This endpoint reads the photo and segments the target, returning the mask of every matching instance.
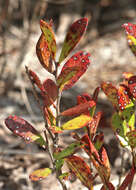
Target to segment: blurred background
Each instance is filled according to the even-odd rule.
[[[74,51],[85,50],[91,53],[91,64],[87,72],[81,79],[72,89],[65,92],[61,101],[62,105],[61,109],[63,110],[76,103],[76,95],[85,92],[92,93],[97,86],[103,81],[113,81],[116,85],[121,79],[121,74],[125,71],[131,71],[135,72],[136,66],[136,60],[127,46],[126,37],[121,25],[127,22],[136,23],[136,0],[0,0],[0,190],[42,190],[47,188],[54,189],[54,183],[56,190],[61,188],[55,182],[55,177],[39,183],[32,183],[28,178],[29,173],[35,169],[49,166],[48,156],[38,147],[33,145],[27,145],[20,139],[11,134],[4,126],[4,119],[11,114],[21,116],[34,124],[38,130],[42,130],[43,120],[37,105],[32,94],[31,87],[25,72],[25,65],[37,72],[41,79],[52,78],[52,76],[42,68],[36,56],[35,50],[36,44],[41,33],[39,25],[40,18],[46,21],[53,19],[53,27],[56,35],[58,51],[57,54],[58,56],[62,46],[64,38],[69,26],[75,21],[82,17],[87,17],[89,20],[87,31],[84,37]],[[117,175],[119,175],[121,171],[120,165],[121,161],[120,156],[120,150],[118,145],[113,137],[113,134],[110,129],[110,117],[112,113],[112,109],[110,104],[106,99],[103,93],[100,93],[97,109],[103,111],[104,115],[100,124],[101,130],[104,130],[106,136],[105,139],[106,146],[109,152],[112,170],[112,177],[114,181]],[[124,174],[130,167],[128,152],[125,156]],[[71,184],[71,188],[76,190],[82,187],[77,180]],[[66,132],[62,144],[67,144],[71,140]],[[70,100],[71,105],[68,104]]]

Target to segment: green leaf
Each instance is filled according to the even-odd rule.
[[[93,185],[93,178],[92,173],[89,167],[82,158],[72,155],[74,156],[70,156],[67,158],[65,158],[66,163],[67,161],[68,166],[74,173],[84,185],[90,189],[92,189]]]
[[[78,42],[79,42],[85,31],[88,24],[88,19],[86,18],[82,18],[73,23],[69,29],[65,39],[64,42],[61,52],[59,60],[59,64],[63,61],[74,48]]]
[[[66,148],[60,152],[54,153],[53,155],[55,159],[59,160],[71,155],[74,154],[77,149],[81,146],[81,143],[80,142],[77,142],[73,143]]]
[[[92,119],[92,117],[85,115],[81,115],[67,122],[60,127],[64,130],[72,130],[81,128],[87,125]]]
[[[53,60],[55,60],[57,46],[56,48],[56,42],[54,33],[51,26],[46,22],[42,20],[40,22],[40,26],[43,34],[44,34],[46,42],[47,42],[48,48],[51,54]]]
[[[127,123],[130,128],[130,130],[134,130],[135,128],[135,107],[133,102],[130,103],[130,104],[126,106],[127,107],[123,110],[124,111],[120,113],[122,117],[126,120]]]
[[[136,146],[136,130],[135,130],[128,132],[126,135],[128,139],[129,143],[129,145],[133,148],[135,148]]]
[[[64,65],[62,69],[60,74],[57,79],[57,84],[60,90],[61,91],[66,90],[72,87],[83,74],[84,74],[88,67],[90,63],[89,57],[90,59],[90,53],[85,53],[87,52],[80,51],[73,55]]]
[[[16,135],[22,137],[25,141],[27,143],[36,142],[40,143],[41,146],[46,145],[46,143],[43,138],[37,131],[34,127],[25,120],[17,116],[10,116],[6,118],[5,121],[6,126]]]
[[[115,112],[112,117],[112,127],[116,135],[119,140],[121,145],[124,146],[128,146],[128,140],[126,136],[127,132],[129,132],[130,129],[129,128],[127,124],[126,120],[125,120],[116,112]]]
[[[49,129],[50,129],[52,133],[57,134],[64,132],[63,131],[60,127],[54,126],[50,126]]]
[[[39,169],[32,172],[29,177],[32,181],[37,181],[45,179],[46,177],[52,173],[52,170],[49,168],[42,168],[44,169]]]
[[[62,180],[64,180],[68,179],[68,178],[70,174],[71,173],[66,172],[64,173],[58,177]]]
[[[64,163],[64,159],[58,159],[60,160],[56,160],[55,165],[56,165],[56,169],[59,170],[61,169]]]

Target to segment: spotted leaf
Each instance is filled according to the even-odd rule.
[[[65,159],[66,163],[67,161],[68,166],[77,177],[84,185],[90,189],[92,189],[93,185],[93,178],[92,173],[89,167],[82,158],[72,155],[74,156],[70,156],[66,158]]]
[[[50,53],[53,60],[55,60],[56,52],[56,47],[57,49],[56,44],[56,42],[54,33],[51,26],[46,22],[42,20],[40,22],[40,26],[43,34],[44,34],[45,39]]]
[[[60,127],[64,130],[72,130],[81,128],[85,126],[91,121],[92,117],[85,115],[81,115],[77,117],[76,117],[73,119],[67,122]]]
[[[57,79],[57,84],[60,90],[61,91],[66,90],[72,87],[79,78],[84,74],[88,67],[90,63],[89,58],[90,58],[90,54],[85,52],[80,51],[80,52],[77,53],[72,56],[65,64],[62,69],[60,74]]]
[[[123,27],[124,29],[125,27],[125,31],[127,36],[128,44],[130,48],[136,57],[136,25],[131,23],[126,23],[122,25]]]
[[[50,79],[46,79],[43,83],[43,88],[44,90],[43,91],[44,95],[43,93],[44,103],[45,106],[50,106],[52,103],[53,105],[53,103],[56,99],[58,95],[58,89],[54,81]]]
[[[101,87],[103,91],[106,95],[109,100],[110,100],[114,107],[118,109],[118,91],[116,87],[112,85],[112,83],[107,82],[103,82],[101,85]]]
[[[129,185],[130,184],[133,182],[133,179],[136,172],[135,168],[132,167],[127,175],[122,183],[118,189],[121,190],[125,190]]]
[[[8,128],[16,135],[22,137],[25,141],[26,143],[30,143],[35,141],[38,142],[42,147],[42,145],[46,145],[46,144],[43,138],[42,137],[33,126],[23,119],[17,116],[9,116],[9,117],[5,119],[5,123]]]
[[[49,168],[42,168],[44,169],[39,169],[32,172],[29,177],[32,181],[37,181],[45,179],[46,177],[52,173],[52,170]]]
[[[121,111],[125,109],[129,104],[132,104],[130,91],[129,90],[127,86],[123,84],[120,84],[118,91],[118,100],[119,108]]]
[[[50,60],[50,54],[51,54],[48,48],[48,45],[45,38],[44,34],[42,33],[36,45],[36,53],[39,60],[41,64],[47,71],[52,72],[52,62]]]
[[[131,93],[134,98],[136,99],[136,76],[135,75],[131,77],[130,77],[128,81],[128,86]]]
[[[89,122],[88,126],[90,130],[91,137],[93,138],[97,130],[99,122],[101,118],[102,114],[102,112],[99,112],[95,115],[94,116],[91,121],[92,122]]]
[[[128,23],[126,23],[121,26],[124,28],[127,35],[130,35],[136,38],[136,24]]]
[[[83,18],[81,19],[80,19],[73,23],[69,29],[65,39],[64,42],[61,52],[59,60],[59,64],[63,61],[74,48],[79,41],[83,35],[87,27],[88,23],[88,19],[87,18]]]
[[[55,159],[59,160],[64,158],[70,156],[76,152],[78,148],[79,149],[81,145],[81,143],[79,142],[75,142],[71,144],[66,148],[60,152],[54,153],[53,156]]]
[[[62,116],[72,116],[79,115],[86,112],[87,111],[93,107],[97,105],[96,104],[93,100],[86,102],[75,106],[69,109],[68,109],[61,113]]]

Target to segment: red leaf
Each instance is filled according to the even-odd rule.
[[[92,98],[89,94],[85,93],[81,94],[83,95],[78,95],[77,98],[77,104],[81,104],[89,101],[93,99]]]
[[[35,72],[31,70],[29,70],[29,75],[31,78],[31,79],[37,86],[41,91],[43,90],[43,86],[39,78]]]
[[[88,67],[90,63],[89,57],[90,59],[90,53],[88,53],[80,51],[81,52],[79,52],[75,54],[67,61],[63,67],[59,76],[58,75],[57,83],[60,89],[60,91],[66,90],[72,87],[79,78],[84,74]]]
[[[122,112],[126,107],[127,105],[131,103],[131,98],[130,100],[131,95],[129,91],[128,87],[123,84],[120,84],[118,91],[118,102],[119,108]]]
[[[74,48],[79,41],[83,35],[85,31],[88,24],[88,19],[86,18],[82,18],[73,23],[69,29],[65,39],[64,42],[60,56],[59,60],[59,64],[63,61]]]
[[[54,81],[50,79],[46,79],[43,84],[43,88],[45,92],[44,95],[44,102],[45,106],[50,106],[52,104],[54,104],[52,103],[56,100],[58,93],[58,89]]]
[[[101,91],[101,87],[97,87],[94,92],[92,98],[96,103],[97,101],[98,96],[100,89]]]
[[[131,93],[136,100],[136,76],[133,76],[129,78],[128,82],[128,86],[130,90]]]
[[[42,138],[33,126],[23,119],[17,116],[9,116],[9,117],[5,119],[5,123],[8,128],[16,135],[21,137],[27,142],[25,143],[30,143],[37,140],[41,140],[39,139],[43,140]]]
[[[47,71],[52,72],[52,62],[50,60],[50,51],[49,51],[47,42],[46,42],[44,34],[41,34],[41,35],[37,43],[36,48],[36,53],[39,60],[41,64]]]
[[[107,97],[111,102],[115,108],[118,108],[118,91],[116,87],[112,85],[112,83],[107,82],[103,82],[101,85],[101,87],[103,91],[107,96]]]
[[[90,132],[92,139],[95,134],[97,130],[98,125],[102,115],[102,112],[98,112],[93,118],[92,120],[88,125],[90,129]]]
[[[103,146],[101,149],[101,154],[100,154],[102,162],[103,165],[105,169],[103,171],[105,176],[107,176],[107,180],[109,178],[111,170],[110,167],[109,159],[105,148]]]
[[[131,169],[125,178],[122,184],[120,185],[119,190],[124,190],[128,187],[129,183],[130,185],[133,180],[134,176],[136,172],[136,170],[132,167]]]
[[[83,145],[83,148],[87,153],[89,155],[92,162],[97,171],[98,171],[99,175],[101,178],[103,182],[104,184],[106,179],[106,181],[109,180],[110,175],[109,168],[105,167],[103,163],[103,160],[100,159],[103,157],[100,158],[99,154],[95,147],[89,138],[88,135],[86,135],[82,137],[81,142],[86,144],[85,145],[84,147]]]
[[[127,35],[130,35],[136,38],[136,24],[128,23],[126,23],[121,26],[126,29],[125,30],[125,31]]]
[[[74,116],[79,115],[87,111],[91,108],[97,104],[92,100],[93,101],[89,101],[78,105],[66,110],[60,114],[63,116]]]
[[[88,136],[89,135],[84,135],[81,140],[81,142],[85,143],[85,146],[83,147],[85,151],[89,154],[90,157],[94,164],[94,160],[95,161],[99,163],[101,163],[101,162],[98,152],[92,143]],[[93,157],[95,158],[92,158]]]
[[[127,35],[127,38],[128,44],[131,50],[134,54],[136,57],[136,25],[131,23],[127,23],[122,25],[123,27],[124,29],[125,27],[125,31]]]
[[[70,156],[66,158],[65,159],[69,167],[80,180],[84,185],[90,189],[92,189],[93,177],[91,171],[89,167],[82,158],[72,155],[74,156]]]

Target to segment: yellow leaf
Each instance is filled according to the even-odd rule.
[[[87,115],[81,115],[67,122],[60,127],[64,130],[72,130],[81,128],[87,125],[89,121],[93,120],[91,119],[93,118]]]

